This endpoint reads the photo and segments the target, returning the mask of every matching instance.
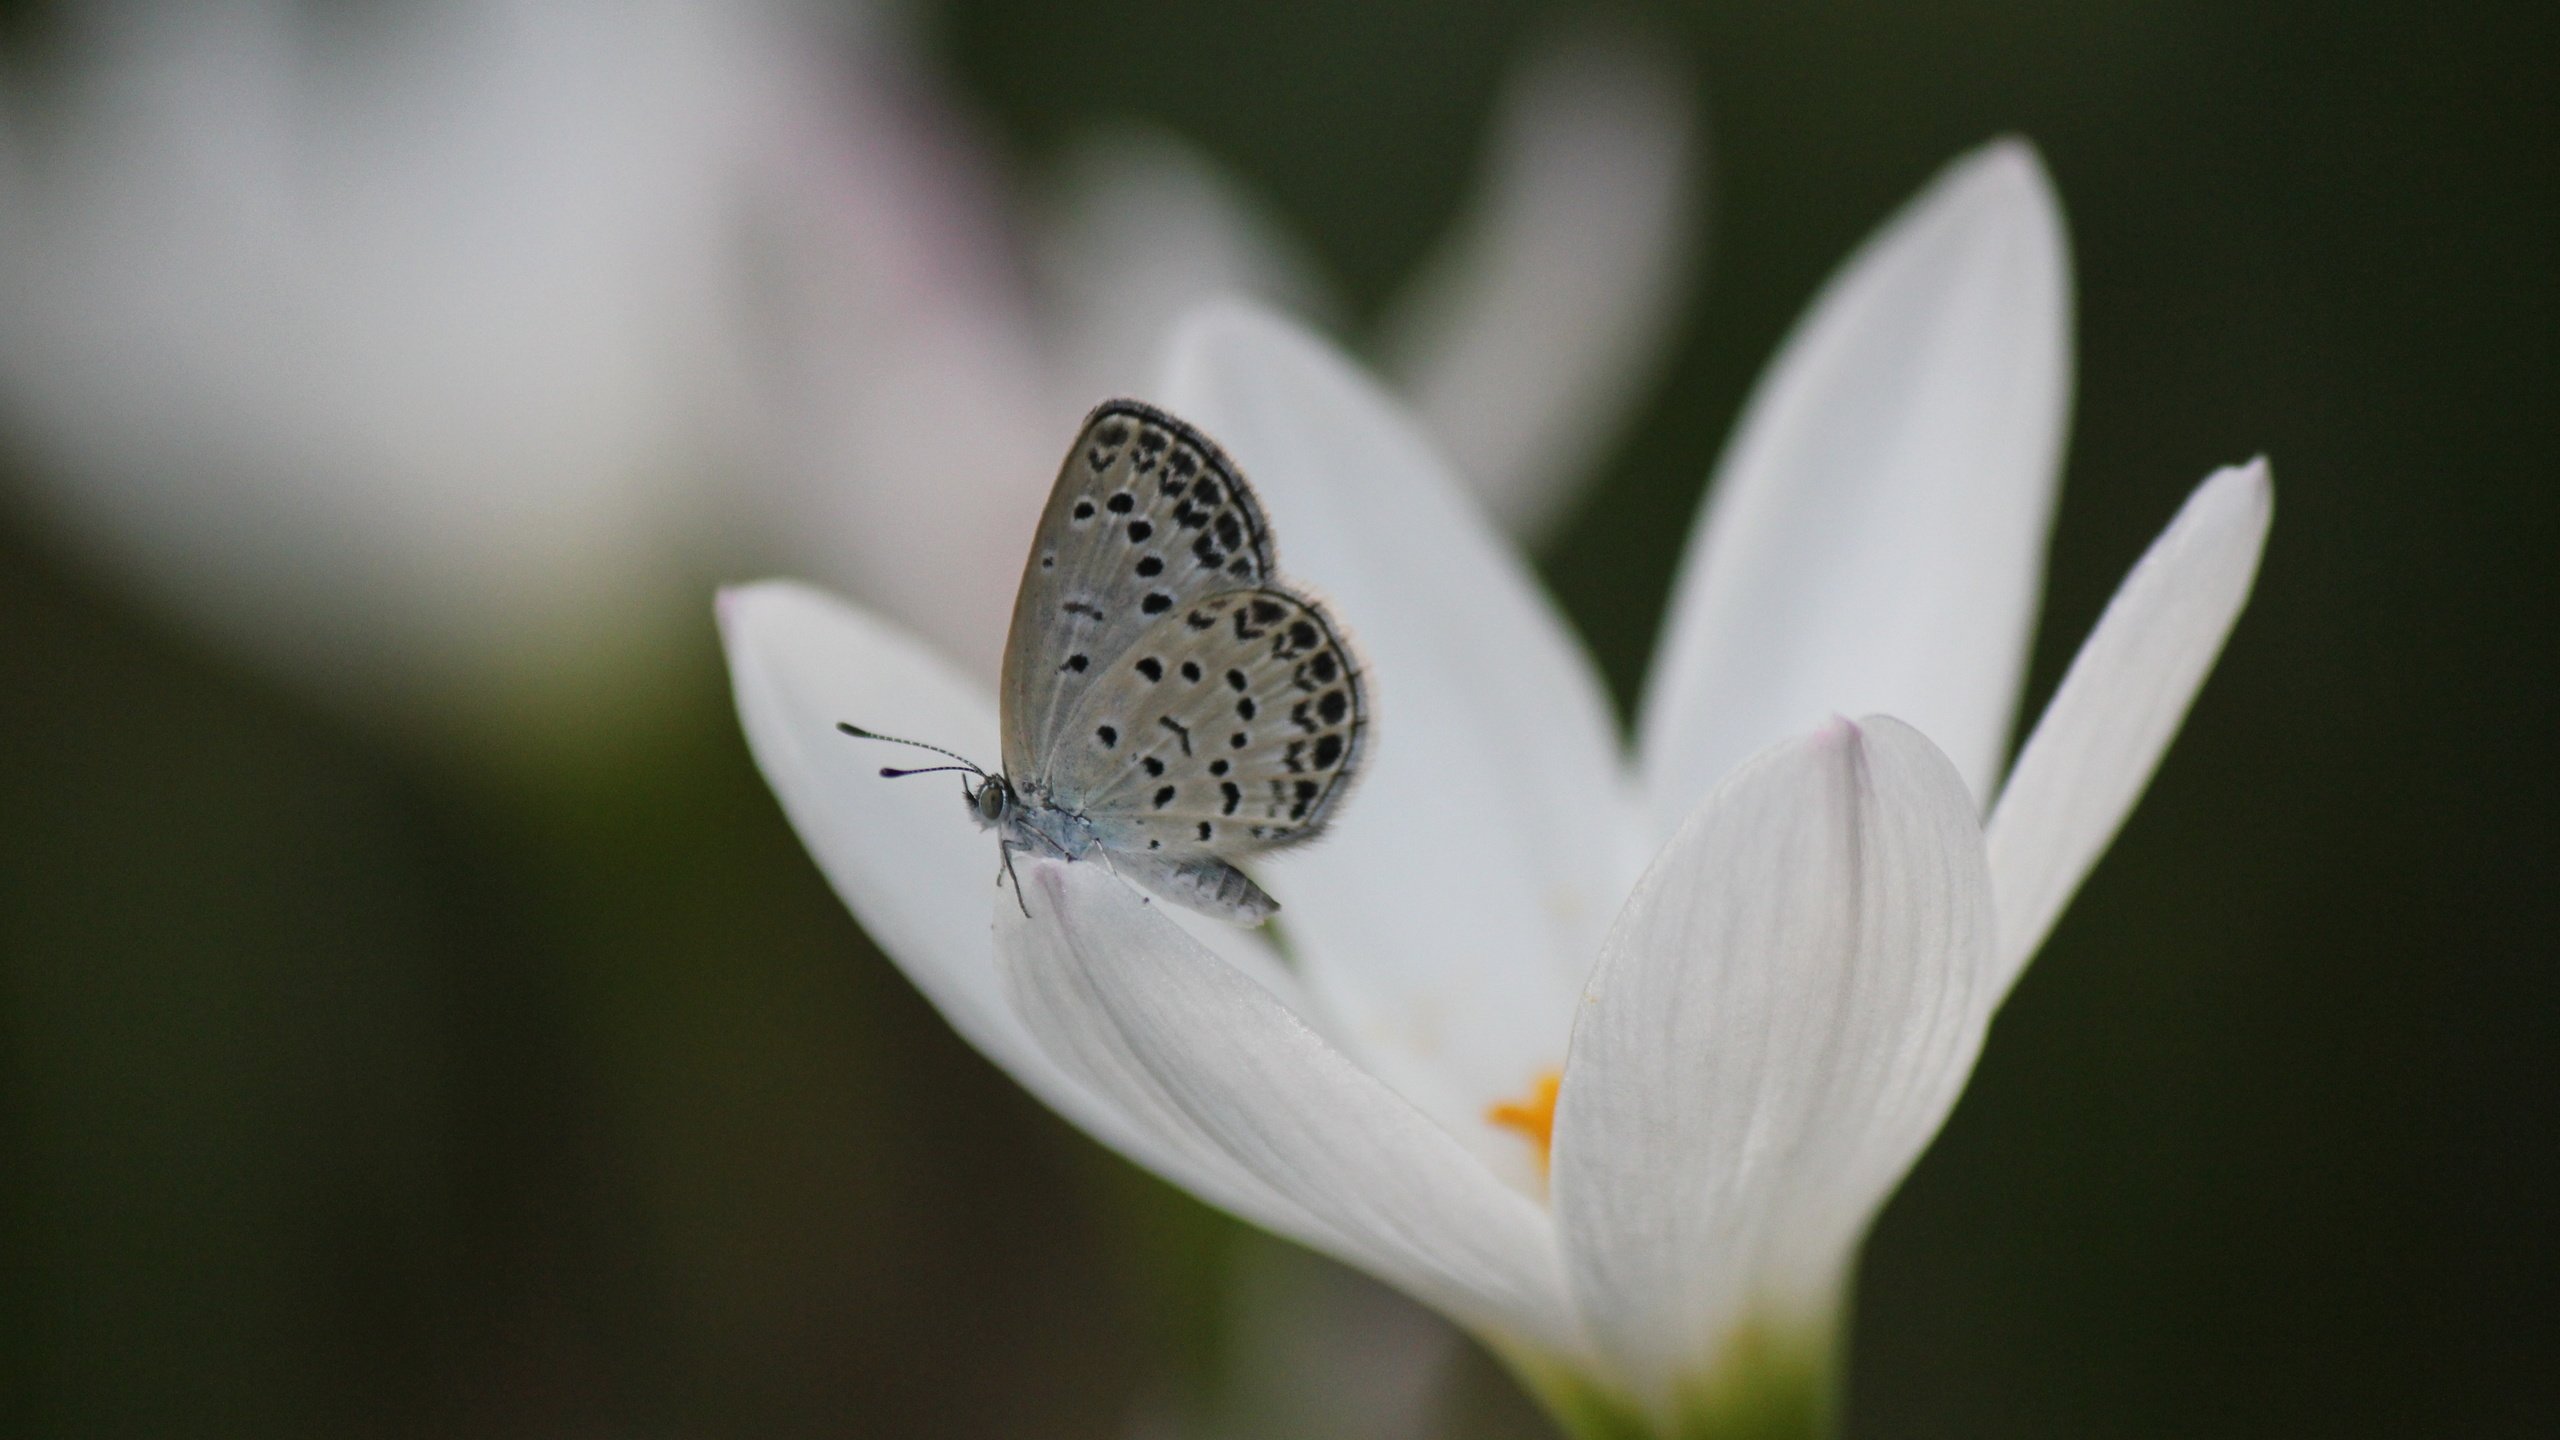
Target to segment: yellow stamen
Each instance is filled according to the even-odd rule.
[[[1548,1070],[1534,1080],[1526,1097],[1497,1104],[1487,1109],[1486,1118],[1492,1124],[1518,1132],[1534,1144],[1541,1175],[1546,1173],[1550,1163],[1555,1112],[1561,1081],[1561,1070]]]

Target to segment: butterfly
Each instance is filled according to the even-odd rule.
[[[1015,852],[1070,861],[1096,859],[1165,900],[1244,926],[1260,925],[1280,908],[1235,862],[1313,840],[1339,811],[1365,756],[1369,715],[1360,662],[1324,605],[1279,578],[1264,509],[1239,470],[1217,445],[1186,422],[1136,400],[1105,401],[1087,417],[1062,464],[1025,562],[1000,673],[1002,771],[990,773],[954,753],[841,724],[847,734],[934,749],[961,764],[881,772],[888,777],[959,770],[972,819],[997,833],[1007,875]]]

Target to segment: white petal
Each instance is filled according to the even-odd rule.
[[[1381,339],[1388,372],[1502,522],[1515,533],[1535,534],[1555,519],[1639,399],[1675,323],[1698,221],[1690,181],[1696,147],[1689,78],[1656,51],[1624,40],[1568,44],[1535,57],[1506,95],[1470,208],[1388,315]]]
[[[1215,307],[1187,322],[1174,345],[1165,399],[1228,448],[1265,499],[1284,574],[1327,596],[1366,658],[1375,733],[1362,783],[1322,842],[1269,861],[1267,878],[1307,978],[1346,1023],[1345,1040],[1392,1084],[1528,1187],[1537,1183],[1530,1147],[1482,1120],[1485,1106],[1518,1095],[1560,1063],[1584,969],[1634,866],[1620,854],[1633,832],[1609,717],[1587,658],[1521,563],[1408,420],[1352,365],[1284,321],[1235,307]]]
[[[1333,318],[1334,305],[1319,268],[1275,215],[1200,152],[1167,132],[1131,124],[1084,138],[1063,161],[1036,254],[1051,330],[1051,353],[1065,397],[1081,408],[1111,396],[1136,394],[1153,380],[1167,333],[1178,319],[1202,301],[1227,297],[1250,298],[1322,323]]]
[[[997,845],[968,820],[955,777],[882,778],[881,766],[934,763],[930,756],[840,734],[839,720],[981,757],[995,754],[997,723],[993,701],[915,637],[860,610],[788,582],[768,582],[724,591],[719,612],[743,728],[756,761],[821,869],[879,946],[964,1037],[1041,1099],[1103,1142],[1213,1201],[1292,1234],[1324,1233],[1217,1155],[1186,1154],[1061,1072],[1016,1018],[997,970],[988,916],[1017,910],[1012,894],[996,891]]]
[[[1012,1070],[1023,1053],[1040,1060],[1010,1017],[995,971],[987,921],[997,875],[996,844],[965,815],[959,776],[883,779],[880,768],[944,763],[926,752],[853,739],[835,730],[840,721],[986,759],[995,756],[997,725],[993,700],[910,634],[861,610],[790,582],[767,582],[723,591],[719,612],[742,724],[757,762],[821,869],[880,946],[970,1040]]]
[[[1551,1227],[1537,1205],[1499,1181],[1428,1118],[1335,1050],[1262,987],[1218,960],[1098,864],[1017,861],[1032,914],[998,912],[998,950],[1020,1015],[1062,1066],[1154,1129],[1216,1153],[1328,1226],[1337,1240],[1315,1242],[1487,1333],[1526,1340],[1552,1353],[1575,1348]]]
[[[1949,754],[1979,800],[1987,802],[2003,755],[2036,611],[2070,387],[2069,279],[2059,209],[2032,149],[2008,140],[1958,162],[1850,260],[1799,324],[1747,406],[1685,560],[1640,726],[1649,798],[1666,833],[1726,769],[1828,713],[1890,712],[1923,730]]]
[[[1941,1125],[1977,1055],[1986,1016],[1977,994],[1992,927],[1983,844],[1971,799],[1949,762],[1913,729],[1877,717],[1857,727],[1844,721],[1760,755],[1723,783],[1665,848],[1609,937],[1576,1030],[1555,1124],[1554,1202],[1570,1279],[1598,1352],[1624,1363],[1623,1380],[1644,1404],[1667,1404],[1680,1381],[1696,1381],[1740,1320],[1778,1326],[1825,1321],[1868,1220]]]
[[[2264,459],[2219,471],[2205,481],[2128,575],[2079,653],[2023,749],[1989,822],[1988,835],[2000,930],[1990,995],[1998,997],[2012,985],[2136,802],[2190,706],[2250,593],[2273,511],[2271,477]]]

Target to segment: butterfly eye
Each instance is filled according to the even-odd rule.
[[[1000,819],[1006,807],[1007,799],[1004,787],[997,781],[991,780],[981,786],[970,799],[977,813],[985,820],[992,821]]]

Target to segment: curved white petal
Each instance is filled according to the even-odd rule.
[[[1012,1018],[996,973],[987,920],[998,877],[996,843],[967,817],[958,776],[884,779],[881,767],[945,764],[926,752],[847,737],[835,728],[840,721],[986,759],[996,754],[997,720],[993,699],[910,633],[861,609],[791,582],[771,581],[724,590],[718,610],[742,725],[754,757],[797,831],[832,884],[881,947],[969,1040],[1030,1084],[1054,1073]]]
[[[1032,914],[998,912],[998,951],[1020,1016],[1063,1067],[1153,1129],[1224,1157],[1282,1198],[1325,1222],[1339,1239],[1313,1241],[1485,1332],[1528,1341],[1554,1354],[1576,1351],[1551,1226],[1535,1204],[1499,1181],[1431,1120],[1325,1042],[1264,988],[1215,958],[1097,863],[1017,862]]]
[[[1659,52],[1615,37],[1569,42],[1538,55],[1515,78],[1503,102],[1469,209],[1391,310],[1381,335],[1385,369],[1505,527],[1535,535],[1553,521],[1639,399],[1675,323],[1698,222],[1691,181],[1696,143],[1691,80]]]
[[[1835,275],[1782,350],[1745,410],[1684,563],[1639,729],[1655,825],[1666,834],[1725,769],[1829,713],[1891,712],[1933,737],[1985,803],[1998,774],[2035,617],[2070,388],[2069,277],[2059,209],[2033,150],[2005,140],[1956,163]]]
[[[2264,459],[2219,471],[2202,484],[2128,575],[2083,646],[2021,752],[1989,822],[1988,837],[2000,929],[1990,994],[1997,998],[2012,985],[2138,799],[2209,671],[2250,593],[2273,512],[2271,475]]]
[[[988,915],[1018,911],[1010,891],[997,891],[998,847],[968,819],[955,776],[884,779],[881,766],[933,763],[925,754],[841,735],[840,720],[981,757],[995,754],[997,721],[993,700],[912,635],[857,608],[790,582],[767,582],[724,591],[719,613],[742,725],[755,759],[821,870],[880,947],[964,1038],[1061,1114],[1122,1153],[1213,1201],[1315,1244],[1327,1231],[1215,1154],[1183,1150],[1060,1071],[1017,1019],[998,973]]]
[[[1554,1203],[1571,1282],[1597,1349],[1624,1367],[1623,1380],[1645,1404],[1668,1405],[1681,1382],[1697,1383],[1740,1321],[1782,1326],[1825,1320],[1868,1220],[1941,1125],[1977,1055],[1986,1015],[1979,994],[1992,926],[1984,848],[1971,797],[1949,762],[1916,730],[1881,716],[1856,726],[1844,721],[1759,755],[1722,784],[1662,851],[1607,940],[1575,1033],[1555,1125]]]
[[[1165,400],[1225,445],[1265,498],[1284,574],[1325,595],[1363,653],[1371,686],[1374,733],[1362,782],[1324,840],[1267,863],[1283,926],[1311,983],[1345,1022],[1344,1037],[1376,1071],[1524,1186],[1537,1184],[1530,1147],[1483,1121],[1485,1106],[1524,1093],[1540,1074],[1560,1064],[1583,971],[1633,866],[1619,854],[1632,832],[1610,719],[1585,655],[1519,560],[1393,403],[1346,361],[1284,321],[1238,307],[1211,307],[1184,324],[1173,347]]]
[[[1248,297],[1321,323],[1335,318],[1335,306],[1319,267],[1277,217],[1205,155],[1167,131],[1125,124],[1083,138],[1064,157],[1034,254],[1048,312],[1051,354],[1063,397],[1080,409],[1110,396],[1136,394],[1153,380],[1167,334],[1180,317],[1205,300]]]

